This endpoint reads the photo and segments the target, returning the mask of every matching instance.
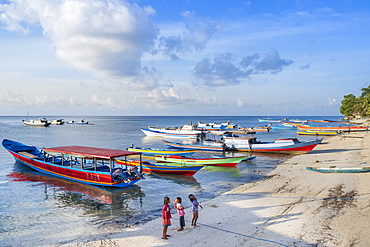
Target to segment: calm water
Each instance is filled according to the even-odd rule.
[[[111,189],[89,186],[45,175],[15,162],[13,158],[5,149],[0,147],[0,156],[1,168],[0,173],[0,246],[25,246],[56,245],[70,242],[76,239],[80,241],[88,239],[92,229],[106,226],[123,227],[147,221],[160,216],[163,196],[168,196],[172,199],[178,196],[184,197],[184,206],[190,206],[190,202],[186,199],[188,194],[193,193],[202,201],[212,198],[243,183],[252,182],[262,178],[278,164],[290,157],[282,155],[258,155],[254,160],[240,163],[236,168],[204,168],[192,177],[176,176],[159,176],[147,175],[145,180],[139,181],[137,185],[121,189]],[[221,123],[229,120],[243,127],[251,127],[265,124],[257,122],[259,117],[82,117],[94,125],[72,125],[52,126],[45,128],[23,126],[22,117],[0,117],[0,140],[5,138],[41,147],[50,147],[66,145],[78,145],[117,149],[125,149],[132,144],[142,147],[166,148],[162,142],[162,138],[145,136],[139,129],[149,125],[164,126],[178,126],[198,121]],[[287,137],[297,137],[293,130],[272,130],[267,133],[256,133],[257,138],[262,141],[271,141],[276,138]],[[303,119],[339,119],[332,117],[287,117]],[[63,117],[66,121],[83,119],[81,117]],[[299,137],[299,139],[308,139],[308,137]],[[48,116],[49,120],[55,119]],[[38,117],[28,117],[34,119]]]

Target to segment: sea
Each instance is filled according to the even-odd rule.
[[[101,238],[97,233],[107,229],[122,229],[147,222],[160,216],[164,196],[170,197],[171,201],[178,197],[182,197],[184,207],[190,207],[189,194],[195,194],[200,203],[213,198],[241,184],[252,183],[265,178],[276,166],[290,158],[290,155],[234,153],[226,153],[222,155],[249,155],[257,157],[249,161],[243,161],[235,167],[205,167],[193,176],[167,175],[145,175],[145,179],[132,186],[118,189],[103,187],[91,186],[43,174],[16,162],[2,146],[0,152],[0,246],[56,246],[76,242],[80,242]],[[101,116],[46,116],[49,120],[62,118],[66,121],[85,119],[90,124],[86,125],[67,124],[44,127],[28,127],[23,125],[22,120],[26,117],[12,116],[1,116],[0,121],[0,140],[9,139],[42,148],[71,145],[76,145],[124,150],[131,146],[153,148],[166,148],[161,137],[148,137],[139,129],[151,126],[168,127],[200,122],[209,123],[221,123],[229,121],[241,127],[253,127],[267,125],[257,119],[295,119],[306,120],[337,119],[341,117],[325,116],[286,116],[282,117],[264,116]],[[301,140],[316,138],[296,135],[295,130],[273,129],[268,132],[256,132],[255,136],[261,141],[272,141],[277,138],[297,137]],[[213,155],[213,153],[198,153],[198,157]],[[190,141],[182,139],[166,139],[172,141]],[[29,117],[37,120],[38,116]]]

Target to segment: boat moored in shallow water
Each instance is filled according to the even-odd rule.
[[[40,172],[75,181],[88,184],[101,186],[124,187],[132,185],[139,181],[142,177],[140,167],[124,167],[120,166],[115,162],[115,158],[121,157],[125,157],[133,155],[140,155],[141,162],[141,154],[136,152],[80,146],[65,146],[50,148],[46,148],[40,149],[34,146],[31,146],[7,139],[3,139],[2,144],[13,156],[15,160]]]
[[[190,149],[161,149],[145,148],[135,147],[131,147],[126,149],[129,151],[136,152],[140,152],[145,156],[165,155],[176,155],[189,156],[195,153],[198,150]]]

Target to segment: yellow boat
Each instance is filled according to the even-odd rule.
[[[339,134],[341,132],[335,131],[314,131],[302,130],[300,131],[296,131],[297,134],[302,135],[309,135],[313,136],[311,135],[318,136],[334,136]]]

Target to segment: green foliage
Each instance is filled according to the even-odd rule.
[[[360,97],[356,97],[352,94],[346,95],[344,96],[344,100],[341,101],[342,104],[340,108],[340,113],[347,117],[369,117],[370,115],[370,84],[367,88],[363,88],[361,89],[362,93]]]

